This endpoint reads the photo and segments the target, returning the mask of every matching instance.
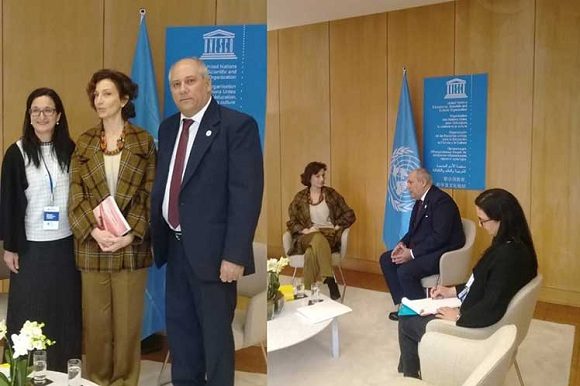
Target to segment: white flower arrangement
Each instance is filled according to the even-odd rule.
[[[49,340],[43,333],[42,330],[44,323],[26,321],[21,329],[19,334],[11,334],[12,346],[7,338],[7,329],[5,321],[3,319],[0,323],[0,340],[6,339],[8,346],[8,350],[7,357],[10,364],[10,380],[4,374],[0,373],[0,386],[23,386],[27,384],[27,377],[29,373],[29,366],[31,352],[34,350],[43,350],[56,342]]]
[[[279,275],[285,266],[289,265],[289,259],[285,257],[280,257],[279,259],[271,258],[267,260],[268,283],[267,292],[267,300],[271,301],[275,300],[278,296],[278,292],[280,285],[279,279]]]
[[[279,274],[282,272],[283,268],[289,264],[289,259],[286,257],[280,257],[279,259],[273,258],[268,259],[267,262],[267,272]]]

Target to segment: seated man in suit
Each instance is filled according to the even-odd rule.
[[[395,248],[382,254],[380,258],[380,264],[395,305],[399,305],[402,298],[417,299],[425,297],[425,293],[421,283],[421,278],[439,273],[439,260],[442,254],[448,251],[461,248],[465,242],[465,237],[458,207],[449,195],[432,184],[432,177],[425,168],[417,168],[410,173],[407,180],[407,187],[411,195],[416,201],[412,211],[408,231]],[[397,311],[389,313],[389,320],[398,320]]]

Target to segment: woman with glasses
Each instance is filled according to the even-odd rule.
[[[481,193],[475,200],[475,207],[480,226],[493,237],[491,246],[487,248],[474,268],[471,276],[465,285],[450,287],[438,286],[431,291],[432,298],[445,298],[458,297],[461,301],[461,308],[442,307],[436,315],[403,317],[399,317],[399,342],[401,353],[398,370],[406,376],[420,378],[420,367],[418,353],[418,344],[425,332],[427,323],[435,318],[445,319],[455,322],[457,326],[476,328],[486,327],[494,324],[502,318],[513,296],[537,275],[538,263],[530,231],[523,211],[515,196],[503,189],[490,189]]]
[[[43,322],[45,335],[57,343],[47,349],[48,369],[66,371],[68,359],[81,356],[81,310],[80,275],[75,266],[72,234],[67,217],[67,203],[69,192],[69,169],[71,157],[75,146],[69,134],[67,119],[61,99],[53,89],[40,88],[31,92],[27,99],[23,127],[22,137],[8,148],[3,160],[0,187],[0,237],[4,242],[4,261],[11,272],[7,320],[8,336],[19,331],[26,320]]]
[[[137,385],[140,366],[140,342],[147,269],[152,263],[149,229],[150,195],[154,178],[156,159],[154,140],[146,131],[129,123],[128,119],[135,117],[135,109],[132,101],[137,95],[137,85],[126,75],[115,70],[103,69],[93,74],[87,86],[89,100],[99,119],[98,124],[81,135],[71,161],[71,180],[69,218],[74,235],[77,267],[81,270],[83,307],[83,316],[87,378],[100,385]],[[128,224],[130,230],[118,233],[106,226],[106,219],[96,217],[93,210],[107,199],[116,205]]]

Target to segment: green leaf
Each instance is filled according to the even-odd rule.
[[[10,386],[10,382],[6,376],[2,373],[0,371],[0,386]]]

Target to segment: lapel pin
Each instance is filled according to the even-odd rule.
[[[205,134],[207,137],[211,136],[212,132],[211,130],[207,130]]]

